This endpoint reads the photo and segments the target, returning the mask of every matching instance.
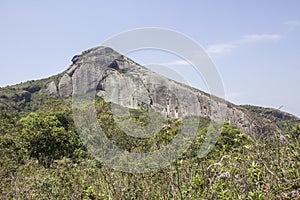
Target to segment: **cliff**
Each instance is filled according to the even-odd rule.
[[[50,78],[37,81],[31,81],[26,83],[0,89],[0,103],[11,108],[21,111],[28,107],[32,110],[45,100],[59,98],[69,99],[74,95],[83,95],[91,92],[107,101],[124,107],[137,109],[146,108],[152,109],[167,117],[174,118],[183,118],[189,116],[199,116],[208,118],[213,121],[233,123],[246,134],[258,136],[263,132],[269,131],[270,132],[279,131],[279,127],[273,122],[274,118],[268,118],[262,115],[255,114],[255,109],[248,107],[237,106],[227,101],[178,82],[171,80],[148,69],[138,64],[132,60],[107,47],[96,47],[76,56],[72,60],[73,64],[64,72]],[[300,122],[298,118],[291,116],[292,120]],[[284,115],[276,114],[277,118]]]

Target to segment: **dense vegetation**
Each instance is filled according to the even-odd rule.
[[[275,134],[271,133],[265,138],[258,140],[245,135],[233,125],[226,123],[222,125],[221,136],[212,152],[203,158],[198,158],[197,154],[203,143],[207,132],[210,128],[208,119],[202,119],[198,133],[188,151],[180,158],[167,167],[153,172],[138,174],[134,174],[117,171],[107,167],[92,157],[78,135],[73,122],[70,102],[56,100],[47,102],[37,110],[26,114],[7,110],[3,107],[0,111],[0,193],[2,199],[259,199],[299,199],[300,195],[300,124],[287,125],[282,133]],[[138,139],[125,134],[115,126],[108,104],[102,101],[96,101],[95,106],[97,110],[99,122],[109,138],[117,145],[129,151],[136,152],[143,152],[152,151],[169,143],[177,133],[180,124],[180,120],[167,120],[166,126],[152,139]],[[132,110],[131,114],[134,120],[141,125],[147,124],[147,117],[142,113]]]

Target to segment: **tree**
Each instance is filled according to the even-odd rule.
[[[76,157],[76,150],[84,148],[79,138],[74,131],[68,129],[63,122],[66,117],[58,116],[52,113],[45,115],[40,114],[36,113],[31,113],[20,121],[22,128],[21,137],[25,143],[25,146],[29,152],[30,156],[36,158],[42,164],[46,167],[50,167],[53,161],[53,160],[60,159],[64,157]]]

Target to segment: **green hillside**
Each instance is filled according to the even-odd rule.
[[[7,199],[155,199],[300,199],[300,121],[297,117],[274,109],[251,106],[238,106],[190,87],[172,81],[152,72],[132,61],[105,47],[98,47],[85,52],[80,56],[75,56],[69,69],[58,75],[45,79],[27,82],[0,88],[0,198]],[[113,94],[115,85],[128,83],[139,92],[134,97],[153,95],[149,92],[158,88],[150,84],[154,79],[163,86],[170,84],[170,88],[160,87],[157,93],[159,98],[147,100],[134,99],[139,109],[127,108],[115,103],[111,103],[97,96],[91,103],[83,103],[76,107],[72,99],[73,83],[77,81],[78,89],[84,83],[89,83],[92,72],[85,64],[90,67],[101,68],[97,75],[102,77],[97,86],[97,92]],[[184,102],[186,107],[192,105],[191,113],[201,107],[203,115],[183,115],[177,119],[167,117],[171,107],[178,111],[178,106],[175,101],[178,90],[188,95],[192,93],[197,97],[196,102]],[[227,119],[236,125],[225,122],[214,122],[209,109],[210,101],[227,109]],[[97,148],[92,149],[90,144],[96,144],[100,147],[106,145],[127,153],[118,157],[109,157],[112,153],[108,151],[103,153]],[[154,163],[155,157],[145,160],[131,159],[129,164],[127,155],[139,155],[147,153],[157,155],[161,162]],[[122,165],[135,166],[135,170],[118,170],[117,166],[111,167],[106,163],[117,164],[125,161]],[[102,66],[104,61],[112,59],[111,55],[118,55],[112,66]],[[154,132],[150,137],[143,137],[137,126],[148,132]],[[76,126],[76,118],[93,127]],[[169,101],[168,93],[173,93],[173,104],[164,105],[164,101]],[[192,138],[186,133],[197,124]],[[85,108],[94,108],[95,112],[84,113]],[[148,80],[148,85],[141,81],[140,74]],[[96,158],[100,151],[106,160]],[[140,173],[143,167],[149,169],[146,173]],[[173,158],[168,166],[164,165],[169,158]],[[117,79],[114,77],[127,77],[126,81]],[[153,122],[159,125],[157,130],[152,127]],[[187,149],[176,148],[188,144]],[[162,114],[161,108],[165,109],[166,116]],[[105,137],[111,143],[103,143]],[[174,158],[168,154],[181,155]],[[99,135],[98,129],[103,131],[103,135]],[[94,115],[95,122],[88,115]],[[145,90],[138,90],[141,85]],[[126,89],[122,95],[126,96]]]
[[[51,96],[46,94],[43,90],[44,89],[46,84],[51,80],[56,80],[57,76],[54,76],[49,78],[40,80],[35,80],[29,81],[11,86],[7,86],[2,88],[0,88],[0,106],[4,107],[8,110],[15,111],[23,113],[27,113],[31,111],[37,110],[43,103],[49,100],[59,98],[56,96]]]
[[[208,120],[204,118],[200,120],[198,133],[188,151],[165,168],[151,172],[139,174],[122,172],[111,169],[95,159],[87,150],[76,130],[73,121],[70,100],[51,100],[40,104],[36,110],[31,106],[26,113],[12,112],[11,108],[16,105],[11,104],[8,109],[2,106],[0,117],[0,179],[1,177],[0,192],[2,199],[299,199],[300,193],[300,147],[299,143],[300,135],[300,124],[292,126],[287,125],[281,133],[258,140],[244,134],[234,126],[224,122],[220,136],[215,147],[208,156],[201,159],[197,157],[207,133],[211,127]],[[176,136],[180,121],[168,120],[167,128],[163,129],[152,138],[148,139],[139,139],[130,137],[123,133],[114,123],[108,104],[100,99],[95,102],[99,123],[105,130],[107,137],[120,147],[132,152],[154,151],[166,145]],[[147,123],[146,117],[132,110],[137,123]]]

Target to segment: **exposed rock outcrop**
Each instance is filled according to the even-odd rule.
[[[169,79],[151,71],[128,58],[107,47],[97,47],[86,51],[80,55],[74,56],[72,60],[73,64],[63,73],[44,79],[17,84],[17,85],[0,88],[0,105],[19,112],[29,112],[39,108],[39,106],[50,99],[67,98],[78,95],[91,94],[94,100],[95,95],[101,97],[106,101],[128,108],[149,108],[165,116],[173,118],[184,118],[187,116],[197,116],[206,117],[214,121],[229,122],[234,124],[245,133],[261,137],[261,133],[281,130],[285,130],[287,122],[294,124],[299,124],[300,119],[292,115],[276,109],[262,108],[254,106],[238,106],[224,100],[208,94],[196,89]]]
[[[94,91],[98,96],[102,97],[105,101],[114,103],[129,108],[134,108],[149,107],[166,116],[173,118],[182,118],[188,116],[196,116],[207,117],[214,121],[227,121],[233,123],[244,132],[249,134],[256,135],[260,132],[259,127],[262,127],[262,122],[250,116],[246,110],[232,104],[222,99],[212,96],[194,88],[185,85],[171,80],[153,72],[122,55],[107,47],[97,47],[84,52],[80,56],[75,56],[72,60],[73,63],[67,71],[59,78],[58,92],[61,97],[71,97],[72,94],[79,95]],[[47,91],[52,94],[56,93],[54,82],[48,84]]]
[[[55,81],[52,81],[48,83],[45,88],[45,93],[49,95],[58,95],[58,91]]]
[[[58,86],[59,90],[59,93],[61,97],[68,97],[72,95],[72,81],[70,76],[66,73],[65,73],[62,78],[61,78]]]
[[[40,91],[41,87],[39,86],[32,86],[24,88],[24,90],[28,91],[30,93],[34,93]]]

